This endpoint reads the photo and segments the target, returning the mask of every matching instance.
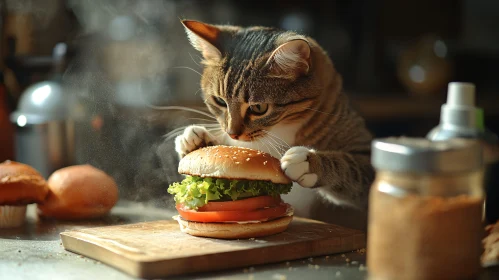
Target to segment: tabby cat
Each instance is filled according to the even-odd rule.
[[[246,147],[263,150],[280,158],[282,168],[287,176],[304,188],[315,188],[326,198],[336,204],[350,205],[363,209],[367,209],[367,196],[374,174],[370,161],[370,144],[372,136],[365,126],[364,120],[350,107],[346,96],[342,91],[342,78],[323,49],[311,38],[292,32],[263,27],[243,27],[224,25],[212,25],[184,19],[183,24],[191,43],[202,55],[204,68],[201,80],[201,86],[205,103],[225,133],[217,136],[205,127],[196,125],[187,127],[182,134],[175,139],[175,149],[181,157],[202,146],[219,144]],[[288,147],[282,154],[275,147]],[[266,142],[275,145],[262,145]]]

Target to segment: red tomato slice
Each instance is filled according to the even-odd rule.
[[[216,222],[239,221],[264,221],[270,219],[277,218],[285,215],[290,205],[286,203],[282,203],[277,206],[272,207],[268,208],[263,208],[250,211],[218,211],[200,212],[192,210],[185,209],[180,205],[176,206],[180,216],[184,219],[189,221],[202,222]]]
[[[258,196],[234,201],[214,202],[210,202],[203,206],[197,209],[198,212],[223,211],[249,211],[267,207],[277,206],[282,202],[280,196]]]

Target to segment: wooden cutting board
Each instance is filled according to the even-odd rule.
[[[196,237],[181,232],[176,221],[172,220],[165,220],[133,224],[82,229],[64,232],[60,234],[65,249],[100,261],[134,276],[144,278],[157,278],[183,274],[250,266],[255,265],[344,252],[364,248],[366,244],[366,238],[363,232],[313,220],[294,217],[293,221],[285,232],[271,236],[254,239],[224,240]]]

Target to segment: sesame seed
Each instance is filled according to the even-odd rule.
[[[233,159],[237,159],[238,158],[234,156]]]
[[[263,164],[266,165],[268,161],[264,161]]]
[[[240,164],[240,162],[235,162],[235,164]]]
[[[246,161],[250,161],[250,158],[247,158]]]

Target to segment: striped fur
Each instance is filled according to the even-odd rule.
[[[365,126],[363,119],[350,107],[346,96],[342,91],[342,78],[336,71],[328,56],[314,39],[291,32],[262,27],[245,28],[233,26],[223,26],[207,25],[190,21],[183,21],[192,44],[203,53],[205,65],[201,81],[205,103],[227,134],[217,137],[209,136],[217,144],[236,145],[264,149],[278,157],[283,156],[278,151],[274,152],[271,148],[259,146],[260,137],[265,140],[265,131],[270,131],[291,146],[303,146],[309,149],[307,159],[308,174],[316,174],[313,187],[334,203],[354,205],[360,208],[366,208],[369,187],[374,177],[374,172],[369,160],[371,135]],[[255,104],[267,104],[269,109],[261,117],[250,112]],[[298,45],[283,47],[294,40],[301,40]],[[237,139],[229,138],[228,134],[237,135]],[[213,47],[222,55],[216,57],[216,52]],[[206,48],[210,55],[204,55]]]

